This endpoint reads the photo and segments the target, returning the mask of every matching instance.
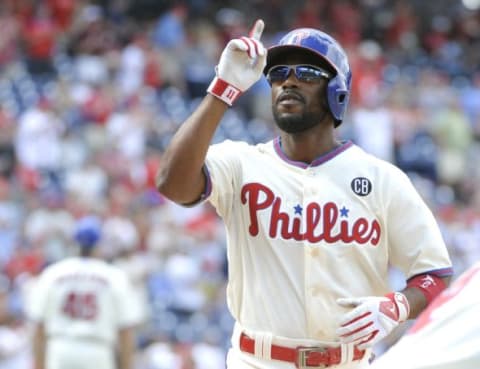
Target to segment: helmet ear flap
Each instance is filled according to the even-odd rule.
[[[347,105],[348,105],[350,95],[350,91],[349,87],[345,84],[345,78],[341,78],[338,74],[329,81],[327,88],[327,99],[329,108],[335,120],[335,127],[337,127],[342,121],[344,117]]]

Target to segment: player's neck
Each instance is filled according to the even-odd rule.
[[[337,140],[333,134],[333,127],[329,133],[325,131],[321,132],[317,130],[294,135],[281,132],[280,136],[281,140],[282,149],[285,154],[290,160],[310,163],[319,157],[331,151],[342,144]]]

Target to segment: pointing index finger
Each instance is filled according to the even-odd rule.
[[[264,23],[262,19],[258,19],[255,23],[251,29],[249,33],[249,37],[254,38],[252,39],[260,40],[261,37],[264,29]]]

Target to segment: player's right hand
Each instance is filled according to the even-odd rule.
[[[264,21],[260,19],[255,22],[248,36],[230,40],[223,51],[216,69],[216,76],[206,91],[217,97],[231,106],[238,97],[261,78],[266,62],[267,51],[260,40],[264,27]]]

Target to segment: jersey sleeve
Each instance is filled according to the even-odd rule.
[[[25,313],[27,317],[33,321],[40,322],[44,320],[46,312],[49,293],[50,288],[52,279],[51,274],[51,270],[46,270],[35,280],[32,283],[27,289],[25,297],[26,301],[25,306]]]
[[[386,181],[384,189],[386,208],[386,224],[388,231],[390,260],[391,264],[398,268],[406,275],[407,279],[419,274],[428,273],[434,274],[440,277],[452,275],[452,264],[438,225],[432,212],[416,190],[406,174],[395,168]]]
[[[140,302],[133,290],[133,286],[127,275],[122,271],[118,269],[118,274],[115,280],[116,303],[117,313],[117,323],[120,328],[136,325],[142,321],[142,314]]]
[[[227,214],[231,208],[236,186],[238,182],[238,177],[241,172],[241,165],[240,156],[247,144],[235,141],[227,140],[222,143],[211,145],[208,151],[205,163],[207,176],[207,188],[209,191],[207,198],[216,209],[219,214],[223,216]]]

